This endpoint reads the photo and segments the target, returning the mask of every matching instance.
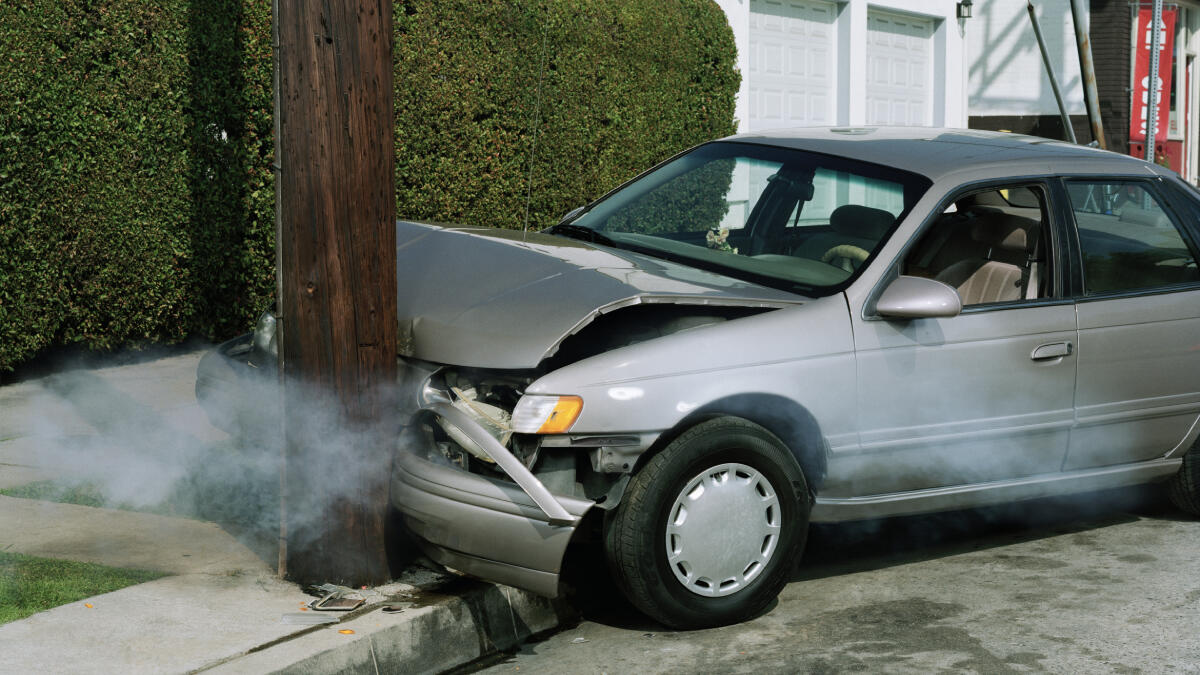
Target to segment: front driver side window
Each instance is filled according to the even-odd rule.
[[[904,274],[932,278],[955,287],[965,306],[1012,302],[1051,296],[1049,271],[1044,192],[1039,186],[1013,186],[976,191],[961,196],[927,229],[905,260]]]

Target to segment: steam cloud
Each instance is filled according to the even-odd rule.
[[[19,462],[35,465],[55,483],[50,491],[82,491],[90,500],[98,497],[105,506],[130,508],[214,521],[226,525],[271,564],[279,514],[279,447],[263,434],[230,436],[212,427],[191,396],[193,381],[155,361],[130,368],[81,367],[81,363],[68,363],[49,376],[23,383],[25,416],[8,418],[0,436],[19,439],[28,457]]]
[[[37,451],[36,461],[63,491],[82,489],[89,497],[98,493],[105,506],[139,509],[218,522],[273,566],[278,552],[282,428],[278,409],[280,386],[273,373],[244,378],[231,435],[214,427],[194,398],[194,365],[147,363],[131,368],[81,367],[70,363],[48,376],[21,385],[31,391],[30,415],[19,423],[20,429],[0,430],[0,436],[25,436]],[[316,477],[317,484],[291,484],[286,508],[288,545],[304,547],[326,530],[331,500],[353,507],[377,500],[381,483],[385,495],[395,441],[383,447],[363,425],[347,423],[332,395],[304,386],[291,400],[292,436],[306,440],[301,455],[292,454],[288,461],[305,464],[302,474]],[[389,411],[396,392],[391,387],[383,393],[382,408]],[[390,425],[400,421],[397,413],[383,422]]]
[[[63,483],[85,483],[95,487],[110,506],[125,505],[215,521],[230,528],[264,559],[273,564],[279,524],[280,429],[277,409],[278,383],[268,376],[246,394],[252,404],[241,411],[240,425],[232,436],[212,428],[200,407],[178,390],[171,392],[178,405],[158,406],[161,383],[154,380],[153,364],[146,364],[135,380],[127,368],[63,369],[36,382],[39,389],[32,416],[19,424],[37,442],[38,465],[49,468]],[[344,423],[336,403],[315,391],[293,399],[300,409],[291,411],[290,419],[303,421],[302,434],[322,440],[306,457],[325,494],[355,504],[367,497],[362,477],[389,471],[390,463],[380,464],[379,457],[389,457],[394,447],[373,448],[368,434]],[[923,452],[902,457],[886,452],[862,456],[835,468],[844,476],[862,477],[888,475],[909,483],[937,485],[953,473],[992,480],[1019,474],[1028,456],[1018,444],[978,442],[969,453]],[[289,499],[287,516],[289,541],[302,545],[308,535],[321,532],[327,513],[319,501]],[[970,526],[956,528],[973,531],[995,519],[1012,520],[1009,510],[999,507],[974,513],[948,514],[921,519],[922,531],[935,521],[937,531],[954,532],[956,519]],[[840,537],[871,539],[888,529],[877,520],[832,528]],[[1003,393],[995,392],[976,401],[984,418],[1003,405]],[[1057,501],[1055,510],[1069,502],[1096,507],[1097,495],[1090,494]],[[840,487],[854,492],[865,485],[853,479]],[[1037,521],[1037,512],[1023,511],[1016,519]],[[191,391],[192,381],[170,385]],[[11,429],[0,430],[0,437],[11,436]],[[821,548],[820,527],[814,543]],[[395,401],[393,390],[385,400]]]

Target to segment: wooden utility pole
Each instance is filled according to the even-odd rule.
[[[281,379],[284,411],[284,506],[279,571],[301,583],[375,584],[389,579],[384,534],[391,452],[395,442],[390,395],[395,383],[397,352],[393,117],[392,0],[275,0],[276,64],[277,249]]]

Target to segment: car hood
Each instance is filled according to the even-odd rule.
[[[498,229],[439,226],[401,221],[397,225],[397,269],[401,354],[435,362],[483,368],[533,368],[556,351],[564,339],[577,332],[601,314],[636,304],[656,303],[761,307],[782,307],[803,303],[803,297],[671,262],[557,236]]]

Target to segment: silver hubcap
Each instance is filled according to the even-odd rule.
[[[712,467],[695,476],[686,483],[671,507],[665,535],[668,563],[676,578],[691,592],[708,597],[723,597],[741,590],[761,574],[777,548],[782,524],[778,498],[770,482],[756,470],[743,464],[729,463]]]

